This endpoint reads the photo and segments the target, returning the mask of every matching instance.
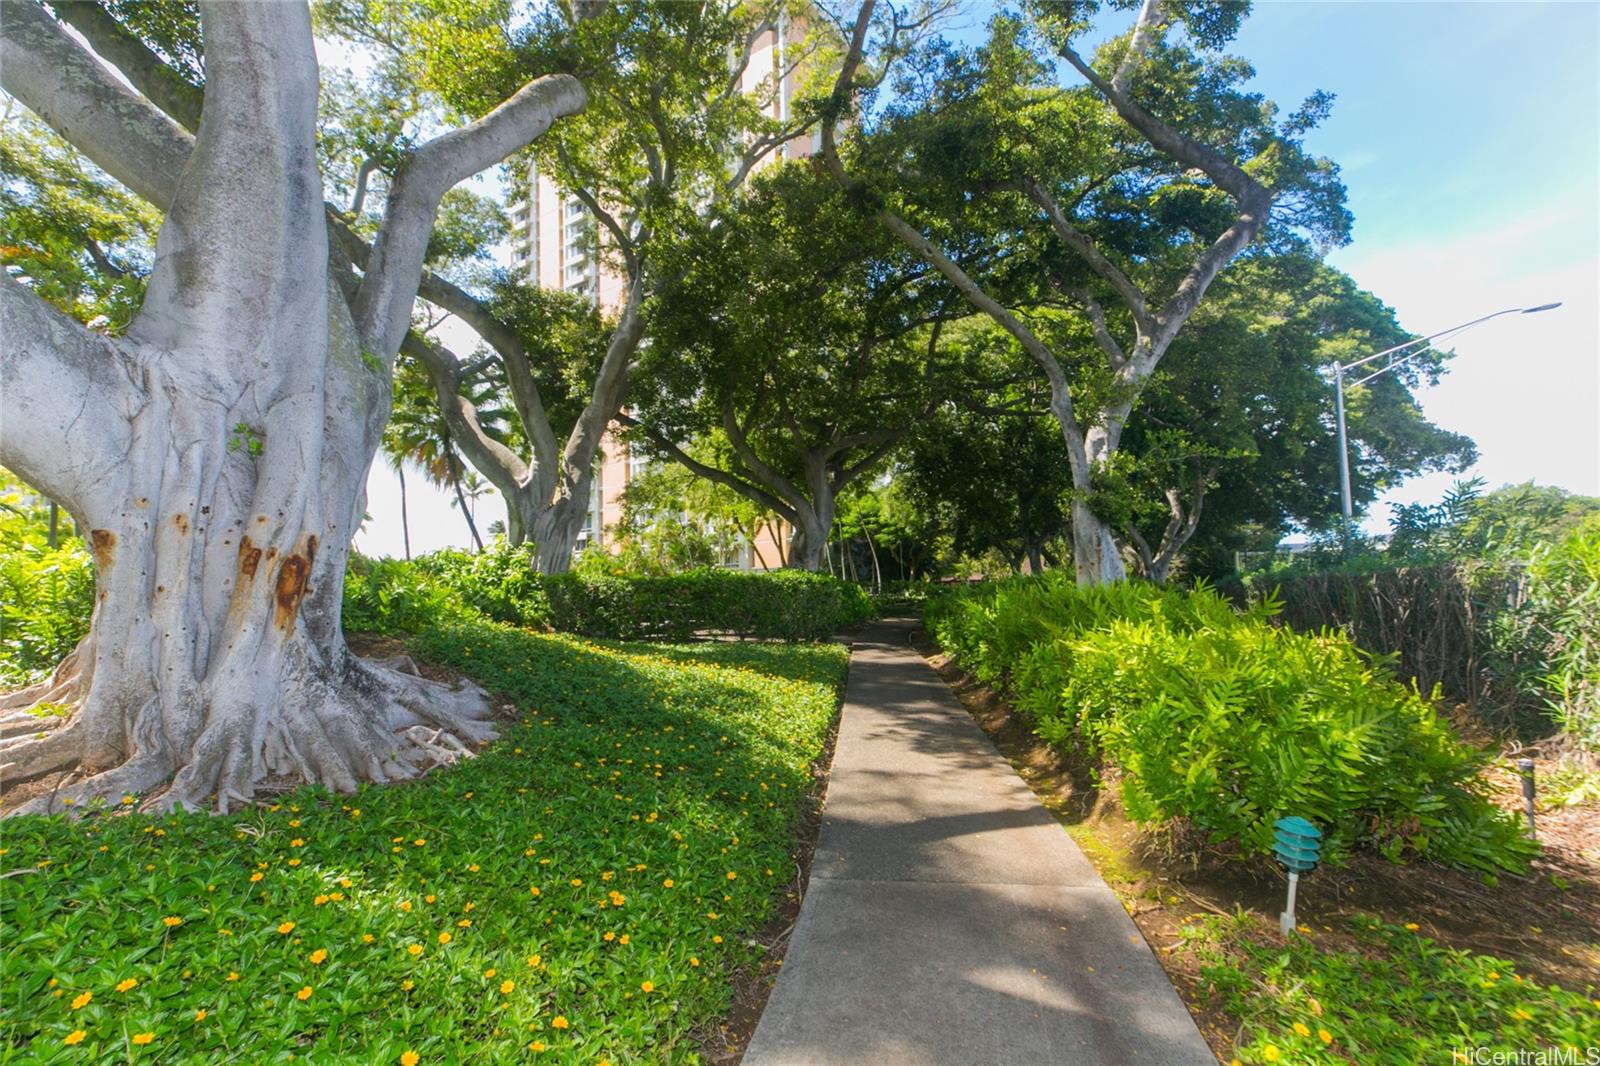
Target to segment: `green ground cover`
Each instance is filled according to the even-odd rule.
[[[1279,939],[1255,918],[1209,916],[1185,929],[1183,950],[1199,960],[1203,993],[1216,998],[1240,1024],[1234,1062],[1408,1064],[1452,1060],[1453,1051],[1474,1055],[1479,1047],[1508,1056],[1554,1048],[1575,1058],[1544,1060],[1582,1062],[1600,1043],[1600,999],[1539,983],[1518,973],[1510,961],[1448,948],[1419,933],[1415,924],[1395,925],[1362,915],[1351,919],[1335,938],[1321,931]],[[1513,1057],[1500,1060],[1459,1058],[1454,1061],[1519,1061]]]
[[[0,825],[1,1062],[635,1062],[695,1062],[692,1030],[727,1011],[732,973],[756,953],[745,939],[770,917],[791,871],[790,849],[811,763],[823,747],[849,657],[840,645],[612,645],[481,622],[426,633],[413,641],[414,655],[467,673],[517,708],[498,740],[474,759],[409,785],[369,787],[346,797],[306,788],[236,816],[101,814],[79,820],[25,818]]]

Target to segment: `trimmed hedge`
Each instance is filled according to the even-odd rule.
[[[520,625],[618,640],[685,640],[702,634],[793,641],[824,640],[839,628],[864,622],[876,613],[871,597],[859,586],[827,575],[790,571],[755,573],[710,569],[665,576],[584,572],[545,577],[534,572],[529,552],[502,546],[485,553],[439,552],[412,562],[355,560],[346,576],[344,620],[347,630],[410,634],[483,616]]]
[[[707,569],[666,576],[566,574],[542,579],[549,604],[549,625],[560,631],[613,639],[683,640],[701,633],[798,641],[827,639],[838,628],[863,622],[876,613],[870,597],[859,586],[826,575],[786,570],[762,574],[724,570]]]
[[[1426,698],[1395,680],[1389,660],[1368,657],[1337,632],[1306,634],[1271,625],[1272,601],[1240,614],[1208,587],[1191,593],[1136,582],[1079,590],[1067,574],[984,585],[929,602],[927,628],[975,675],[1009,694],[1043,739],[1114,765],[1121,771],[1121,796],[1129,817],[1146,825],[1186,824],[1216,842],[1234,842],[1245,854],[1268,855],[1274,821],[1289,813],[1307,817],[1322,828],[1334,858],[1355,846],[1371,846],[1395,861],[1407,853],[1461,867],[1522,871],[1536,850],[1514,815],[1495,806],[1485,795],[1481,775],[1488,754],[1460,742]]]

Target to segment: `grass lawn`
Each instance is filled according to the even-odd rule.
[[[77,1061],[395,1063],[695,1061],[693,1030],[728,1009],[731,974],[756,953],[745,941],[773,912],[789,876],[796,817],[835,711],[849,655],[840,645],[609,645],[485,624],[424,634],[411,645],[416,657],[468,674],[517,708],[500,739],[474,759],[404,786],[371,787],[349,797],[305,789],[236,816],[33,818],[0,822],[0,1063]]]

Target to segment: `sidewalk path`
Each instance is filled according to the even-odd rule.
[[[1216,1061],[1158,962],[1108,886],[908,642],[912,622],[885,622],[866,629],[853,651],[842,719],[809,887],[779,978],[743,1061],[745,1065],[850,1064],[859,1066],[1121,1064],[1215,1066]]]

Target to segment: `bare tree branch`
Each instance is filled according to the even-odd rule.
[[[1074,227],[1058,203],[1040,184],[1031,178],[1023,178],[1022,185],[1024,192],[1043,210],[1059,238],[1081,258],[1114,289],[1133,315],[1140,332],[1148,334],[1154,331],[1147,312],[1145,296],[1125,273],[1103,255],[1091,238]]]
[[[402,342],[402,351],[413,358],[427,370],[442,413],[450,427],[453,440],[475,467],[509,499],[519,493],[530,479],[531,473],[524,462],[510,449],[487,434],[478,419],[475,405],[461,394],[462,366],[459,359],[440,344],[409,330]]]
[[[628,415],[622,414],[617,419],[621,424],[638,429],[654,446],[699,476],[727,487],[777,514],[792,524],[798,524],[798,513],[787,503],[758,486],[729,472],[695,459],[670,438],[655,431],[650,427]]]
[[[503,160],[542,134],[559,118],[580,111],[588,100],[582,85],[570,75],[558,74],[536,78],[481,119],[439,136],[418,148],[401,168],[392,184],[381,227],[352,311],[366,342],[384,353],[395,350],[406,331],[427,244],[442,196],[458,183]]]
[[[97,0],[53,0],[52,7],[59,17],[79,32],[98,55],[122,72],[136,89],[174,120],[191,132],[198,129],[203,100],[203,90],[192,85],[169,66],[154,52],[120,23]],[[8,5],[7,18],[12,13]]]
[[[130,89],[77,42],[33,0],[4,4],[5,31],[0,36],[0,87],[18,99],[64,139],[145,200],[164,212],[170,205],[194,142],[190,134],[150,101]]]
[[[103,524],[110,512],[120,506],[121,478],[117,475],[126,462],[132,439],[131,417],[144,400],[143,370],[118,342],[91,331],[56,310],[8,274],[0,270],[0,335],[6,340],[0,351],[0,464],[95,525]]]

